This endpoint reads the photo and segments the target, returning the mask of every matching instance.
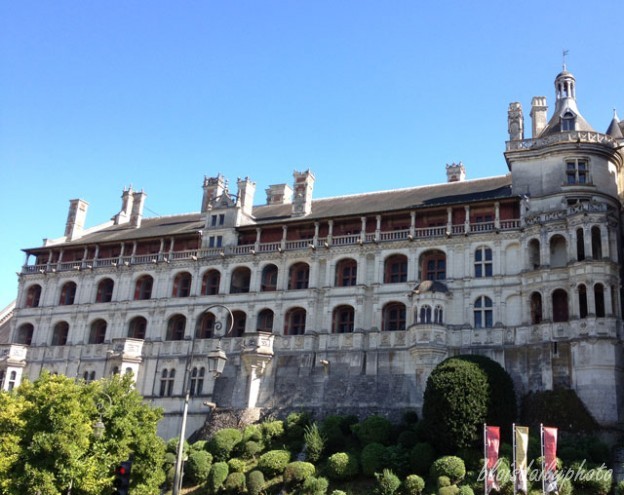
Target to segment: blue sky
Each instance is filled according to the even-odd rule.
[[[553,79],[561,69],[563,48],[568,49],[567,67],[577,77],[577,98],[581,112],[597,131],[605,132],[615,107],[624,117],[624,66],[622,62],[624,1],[605,0],[591,10],[585,1],[460,2],[312,0],[308,1],[82,1],[0,2],[0,204],[3,226],[0,242],[0,310],[16,296],[17,272],[25,259],[20,249],[41,245],[42,239],[62,236],[70,199],[79,197],[89,202],[87,227],[106,221],[119,211],[122,188],[130,184],[147,192],[146,215],[168,215],[200,210],[202,177],[223,173],[234,184],[237,177],[249,176],[257,185],[255,203],[262,203],[267,185],[292,181],[292,171],[310,168],[316,176],[315,198],[445,182],[445,163],[464,161],[469,179],[507,173],[503,154],[507,131],[507,105],[520,100],[527,120],[532,96],[545,95],[551,108],[554,102]]]

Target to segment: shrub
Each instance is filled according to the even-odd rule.
[[[250,495],[260,495],[264,487],[265,481],[264,476],[262,472],[258,470],[253,470],[248,474],[247,479],[247,488]]]
[[[435,452],[432,446],[427,443],[418,443],[410,450],[410,465],[413,472],[420,475],[427,475],[435,459]]]
[[[376,480],[376,484],[375,493],[378,495],[392,495],[397,491],[401,484],[399,479],[392,471],[388,469],[384,469],[382,473],[376,473],[375,476]]]
[[[390,421],[382,416],[372,415],[367,418],[358,424],[352,425],[351,429],[360,441],[363,446],[365,446],[371,443],[379,443],[383,445],[389,445],[392,433],[393,427]]]
[[[323,452],[325,444],[325,438],[319,429],[316,423],[311,424],[313,425],[307,425],[304,429],[304,439],[305,443],[306,457],[310,462],[315,463],[319,461]]]
[[[255,441],[250,440],[244,443],[241,454],[243,458],[250,459],[254,458],[258,454],[262,451],[262,445]]]
[[[459,488],[455,485],[452,485],[448,486],[442,487],[438,489],[438,495],[458,495],[459,491]]]
[[[301,488],[299,493],[302,495],[325,495],[329,484],[326,478],[320,477],[317,478],[312,476],[305,480]]]
[[[459,487],[459,490],[458,495],[474,495],[474,491],[473,490],[470,486],[464,485],[463,485]]]
[[[270,443],[270,442],[278,439],[284,435],[284,427],[283,422],[279,420],[273,421],[268,421],[261,424],[260,426],[265,443]]]
[[[329,457],[327,461],[327,474],[330,479],[337,480],[346,480],[355,477],[358,473],[358,465],[357,458],[352,454],[341,452],[343,453],[336,453]]]
[[[237,458],[232,458],[226,463],[228,463],[229,471],[230,473],[235,472],[244,472],[246,469],[246,465],[245,461],[242,460]]]
[[[260,456],[257,467],[267,476],[271,478],[283,472],[286,466],[290,461],[291,455],[289,451],[283,450],[272,450]]]
[[[332,454],[343,449],[346,443],[347,436],[344,431],[345,421],[345,417],[336,415],[330,415],[325,418],[321,425],[320,430],[325,439],[325,452],[328,454]]]
[[[167,441],[166,446],[166,452],[170,452],[174,454],[175,456],[177,453],[178,445],[179,441],[179,437],[175,438],[172,438]],[[183,447],[183,450],[184,454],[188,454],[190,447],[189,443],[185,440]]]
[[[245,475],[239,472],[235,472],[228,475],[224,485],[225,491],[232,494],[238,495],[246,491],[246,482]]]
[[[195,442],[190,446],[191,450],[204,450],[206,449],[207,441],[205,440],[199,440]]]
[[[617,484],[616,491],[616,495],[624,495],[624,479]]]
[[[607,495],[611,489],[612,483],[612,471],[601,466],[601,467],[590,469],[581,469],[581,473],[574,478],[574,487],[582,490],[593,495]]]
[[[457,358],[449,358],[441,363],[433,370],[428,379],[424,395],[423,414],[430,440],[440,452],[454,452],[459,448],[472,446],[480,437],[480,428],[486,419],[490,400],[490,391],[486,374],[481,370],[477,364]]]
[[[217,462],[212,465],[208,478],[208,487],[211,493],[217,493],[223,486],[223,484],[227,478],[229,473],[227,463],[223,462]]]
[[[260,426],[256,425],[247,425],[243,431],[243,442],[252,441],[258,442],[262,441],[262,431]]]
[[[416,431],[410,430],[404,430],[399,434],[398,439],[398,444],[406,448],[410,449],[414,447],[418,442],[418,435]]]
[[[454,484],[462,480],[466,473],[464,462],[461,458],[454,456],[445,456],[436,460],[432,465],[430,469],[430,474],[433,479],[437,479],[441,476],[447,476],[450,480],[452,484]]]
[[[540,423],[548,424],[569,431],[590,433],[598,430],[598,425],[574,390],[568,389],[558,389],[530,393],[523,398],[522,405],[522,420],[527,426],[538,428]]]
[[[409,451],[398,445],[392,445],[386,448],[386,456],[385,465],[392,468],[395,473],[401,477],[405,476],[411,472],[410,467],[410,460]]]
[[[226,461],[230,456],[232,451],[242,439],[242,434],[239,430],[232,428],[225,428],[216,432],[209,441],[206,448],[214,457],[218,461]]]
[[[347,495],[347,493],[341,490],[333,490],[330,495]],[[620,495],[619,493],[618,495]]]
[[[370,443],[363,448],[361,454],[361,465],[363,474],[367,476],[373,476],[383,468],[385,462],[386,448],[382,445],[378,443]]]
[[[311,463],[300,461],[295,461],[287,464],[284,470],[283,478],[285,483],[291,485],[301,484],[309,477],[314,475],[316,471],[315,466]]]
[[[403,413],[402,419],[403,423],[408,424],[414,424],[418,423],[419,420],[417,412],[413,410],[408,410]]]
[[[402,488],[404,495],[421,495],[424,489],[425,485],[423,478],[417,475],[410,475],[406,477],[403,483]]]
[[[447,487],[452,485],[451,481],[449,477],[444,475],[438,477],[436,483],[438,488]]]
[[[573,491],[573,489],[572,482],[567,478],[563,478],[559,484],[558,485],[558,494],[561,495],[572,495]]]
[[[212,455],[208,452],[204,450],[191,450],[187,461],[184,466],[185,480],[187,479],[194,484],[204,483],[208,478],[212,463]]]

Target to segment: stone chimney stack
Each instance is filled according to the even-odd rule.
[[[203,214],[211,209],[211,202],[218,197],[222,195],[225,189],[225,180],[222,174],[218,174],[217,177],[204,177],[203,190],[203,197],[201,211]]]
[[[243,214],[250,216],[252,215],[254,195],[255,194],[256,184],[247,177],[243,179],[238,178],[237,183],[238,188],[237,201],[240,205]]]
[[[509,141],[518,141],[524,139],[524,124],[522,107],[519,102],[510,103],[508,113],[508,123]]]
[[[294,179],[294,195],[292,203],[292,216],[298,217],[307,215],[311,212],[312,206],[312,195],[315,178],[311,171],[309,170],[302,172],[294,171],[293,175]]]
[[[541,96],[537,96],[532,98],[532,106],[530,115],[532,120],[532,138],[534,139],[538,137],[546,126],[548,122],[547,119],[547,112],[548,108],[546,102],[546,97]]]
[[[139,228],[141,226],[142,220],[144,203],[147,195],[142,191],[138,192],[133,192],[133,200],[132,209],[130,217],[130,225],[135,228]]]
[[[70,203],[65,231],[65,236],[70,241],[81,237],[84,227],[88,207],[88,203],[86,201],[79,199],[72,199]]]
[[[267,196],[267,205],[284,204],[290,204],[292,201],[292,188],[286,184],[278,184],[274,185],[270,185],[265,191]]]
[[[446,164],[447,180],[448,183],[455,182],[460,182],[465,180],[466,174],[465,168],[462,162],[457,163]]]
[[[122,200],[122,204],[121,211],[112,218],[115,225],[123,224],[129,222],[133,205],[134,198],[132,188],[131,186],[127,188],[124,188],[121,196]]]

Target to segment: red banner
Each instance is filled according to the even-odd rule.
[[[499,453],[500,437],[500,428],[496,426],[486,426],[486,446],[487,464],[487,468],[490,469],[494,468],[497,462]]]
[[[557,466],[556,451],[557,453],[557,428],[549,427],[543,427],[543,438],[544,460],[544,469],[548,472],[556,472]]]

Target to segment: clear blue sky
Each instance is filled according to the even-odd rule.
[[[561,69],[563,48],[569,49],[568,68],[577,77],[577,98],[582,114],[598,131],[605,132],[615,106],[624,118],[624,65],[621,60],[624,44],[624,1],[604,0],[593,8],[585,1],[450,2],[342,0],[166,1],[28,1],[0,2],[0,206],[3,224],[0,245],[0,309],[16,297],[16,274],[25,259],[20,249],[40,245],[42,238],[62,236],[70,198],[82,198],[89,202],[87,227],[106,221],[119,210],[122,187],[130,184],[147,192],[147,215],[168,215],[200,210],[202,176],[222,173],[234,183],[237,177],[248,176],[257,183],[256,203],[262,203],[267,185],[292,181],[292,170],[310,168],[316,175],[315,198],[444,182],[446,163],[463,160],[470,179],[507,173],[503,155],[508,103],[521,101],[527,120],[532,95],[545,95],[551,108],[554,101],[553,79]]]

